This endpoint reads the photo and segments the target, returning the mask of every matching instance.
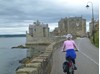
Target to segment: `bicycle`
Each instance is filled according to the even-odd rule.
[[[66,68],[64,71],[64,65],[63,68],[64,72],[66,72],[68,74],[74,74],[74,69],[75,71],[74,66],[74,62],[73,64],[72,59],[69,55],[69,57],[67,57],[65,62],[64,61],[63,66],[65,63]],[[77,51],[79,50],[74,50]],[[63,52],[65,52],[64,50]]]

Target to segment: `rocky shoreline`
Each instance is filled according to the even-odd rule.
[[[17,48],[23,48],[21,49],[29,48],[23,45],[18,45],[20,46],[11,47],[12,49]]]

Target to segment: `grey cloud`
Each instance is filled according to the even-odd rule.
[[[0,19],[2,19],[2,22],[0,22],[0,26],[1,24],[5,24],[4,25],[8,23],[9,24],[16,23],[20,23],[25,21],[26,20],[34,20],[32,21],[39,19],[39,20],[44,22],[47,23],[54,23],[59,21],[61,17],[62,18],[69,16],[81,16],[81,15],[89,21],[91,17],[91,13],[87,11],[85,7],[84,8],[85,4],[84,3],[83,7],[74,8],[74,6],[63,8],[60,6],[58,6],[52,2],[53,0],[52,1],[42,0],[8,0],[10,1],[6,0],[1,0],[0,3]],[[98,10],[99,9],[96,9],[95,16],[95,18],[98,18],[99,13]],[[7,26],[9,26],[8,24]]]

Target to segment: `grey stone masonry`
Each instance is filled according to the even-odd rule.
[[[62,39],[62,41],[54,42],[47,47],[44,53],[35,58],[33,58],[30,62],[26,64],[22,67],[20,67],[16,70],[16,74],[50,74],[53,63],[53,53],[56,49],[62,45],[63,41]]]
[[[32,24],[29,25],[29,34],[33,37],[49,37],[49,29],[48,24],[44,24],[40,22],[38,20]]]
[[[67,18],[63,18],[58,22],[58,26],[60,27],[58,27],[60,31],[61,36],[62,35],[65,35],[69,33],[77,36],[81,36],[86,35],[86,19],[85,19],[81,17],[65,17]]]
[[[53,42],[53,40],[50,36],[50,34],[48,24],[44,24],[40,22],[38,20],[32,24],[29,25],[29,32],[30,33],[26,32],[26,47],[31,47],[37,49],[41,48],[44,49],[45,49],[45,45],[46,46],[52,42]],[[37,47],[37,45],[38,45],[38,46]]]
[[[22,68],[21,68],[17,70],[16,74],[38,74],[38,72],[37,68],[33,68],[26,67]]]

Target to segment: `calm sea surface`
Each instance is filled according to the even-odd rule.
[[[19,59],[20,60],[26,57],[27,51],[26,53],[27,49],[11,49],[11,47],[20,45],[24,45],[26,41],[26,38],[24,37],[10,37],[8,38],[0,38],[0,74],[16,74],[15,71],[18,66],[22,64],[19,63]]]

